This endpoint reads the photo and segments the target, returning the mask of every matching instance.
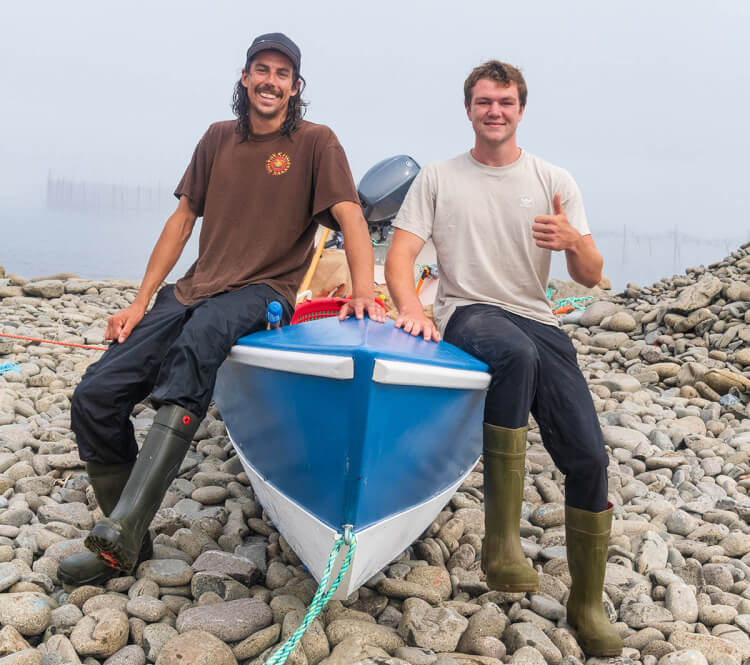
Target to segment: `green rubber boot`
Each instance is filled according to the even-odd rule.
[[[489,587],[494,590],[510,592],[536,592],[539,586],[538,574],[528,563],[522,551],[520,539],[520,520],[525,471],[525,459],[527,427],[511,429],[484,423],[484,489],[485,511],[485,536],[482,548],[482,568],[486,574],[486,580]]]
[[[111,567],[102,559],[92,552],[83,552],[68,557],[61,562],[58,571],[58,577],[63,583],[78,586],[87,584],[92,585],[101,585],[110,579],[120,575],[121,571]],[[87,467],[89,478],[100,508],[106,516],[112,511],[127,482],[134,464],[133,462],[115,465],[110,465],[88,462]],[[147,532],[143,539],[139,559],[144,560],[151,558],[153,549],[150,534]]]
[[[138,456],[131,474],[116,505],[108,518],[100,520],[93,528],[85,541],[86,547],[100,556],[112,566],[128,574],[132,572],[138,563],[141,544],[171,482],[175,479],[199,422],[197,417],[185,409],[175,405],[165,405],[160,408]]]
[[[620,656],[623,646],[622,640],[610,623],[603,606],[602,595],[612,517],[612,508],[596,513],[579,509],[566,505],[566,544],[568,565],[572,580],[572,585],[567,604],[567,621],[576,631],[578,644],[588,656]]]

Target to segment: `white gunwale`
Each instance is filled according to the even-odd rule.
[[[353,379],[354,374],[354,365],[353,358],[349,356],[327,354],[307,353],[283,350],[236,345],[230,350],[229,359],[235,362],[251,366],[287,372],[341,380]]]
[[[489,386],[491,376],[485,372],[450,368],[433,365],[381,359],[375,359],[372,380],[377,383],[386,384],[457,389],[484,390]]]

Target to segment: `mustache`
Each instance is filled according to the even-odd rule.
[[[255,88],[256,93],[260,94],[265,92],[273,94],[278,97],[282,96],[279,90],[270,85],[266,84]]]

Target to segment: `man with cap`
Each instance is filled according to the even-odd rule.
[[[208,409],[218,368],[234,343],[241,336],[264,328],[266,307],[274,300],[282,303],[282,323],[289,323],[299,285],[311,260],[317,223],[342,229],[353,286],[353,299],[342,309],[341,318],[354,314],[382,321],[384,316],[374,300],[372,246],[344,151],[330,128],[305,121],[300,50],[292,40],[278,32],[257,37],[247,52],[245,65],[234,92],[233,109],[237,119],[212,124],[198,143],[188,167],[175,191],[179,205],[167,221],[152,253],[136,301],[109,319],[106,336],[114,342],[97,363],[90,366],[75,392],[71,410],[71,424],[97,500],[106,517],[95,525],[85,542],[89,551],[64,559],[58,572],[62,581],[72,584],[100,584],[121,572],[131,573],[140,561],[151,558],[152,548],[148,527],[180,467],[195,432]],[[176,284],[161,287],[151,310],[146,314],[147,305],[180,256],[198,217],[203,217],[197,260]],[[157,413],[139,453],[130,419],[131,409],[149,394]]]

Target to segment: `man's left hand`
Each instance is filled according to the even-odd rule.
[[[571,249],[581,241],[581,235],[569,222],[561,204],[561,196],[558,192],[554,197],[553,201],[554,215],[541,215],[536,217],[532,226],[533,236],[538,247],[555,251]]]
[[[339,312],[339,320],[343,320],[350,316],[354,315],[357,319],[362,320],[365,314],[374,321],[382,323],[386,318],[385,309],[377,303],[375,299],[371,297],[352,297],[352,299],[343,304]]]

